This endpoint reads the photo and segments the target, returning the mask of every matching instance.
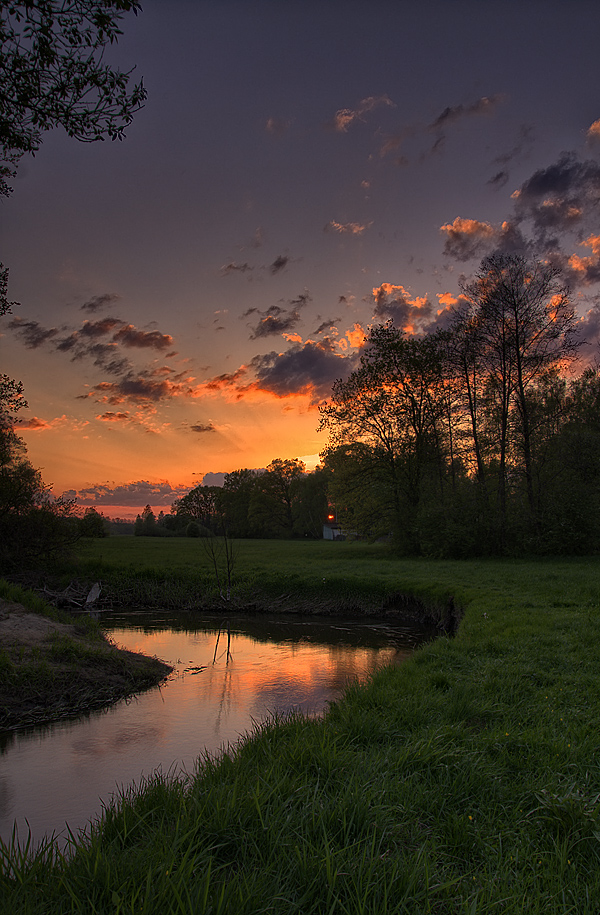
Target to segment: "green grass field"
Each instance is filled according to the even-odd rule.
[[[600,903],[600,561],[413,562],[393,559],[382,549],[342,543],[249,543],[238,571],[265,583],[280,578],[308,591],[344,582],[352,594],[405,591],[428,601],[455,600],[465,612],[457,637],[430,642],[405,664],[383,670],[365,685],[351,688],[322,720],[293,719],[265,724],[222,759],[200,761],[196,777],[178,781],[160,775],[126,794],[64,859],[51,844],[29,855],[14,848],[4,850],[0,894],[1,912],[37,913],[277,913],[481,915],[485,913],[598,914]],[[84,563],[133,569],[142,554],[157,576],[188,575],[196,569],[195,543],[115,540],[91,545]]]
[[[457,604],[465,608],[478,597],[531,601],[555,601],[556,594],[569,595],[576,601],[595,600],[600,591],[600,559],[579,558],[554,560],[505,560],[441,561],[396,559],[385,545],[344,542],[304,541],[238,540],[234,577],[233,597],[243,601],[255,598],[276,599],[283,595],[325,606],[377,608],[396,592],[412,594],[431,604],[444,604],[451,595]],[[139,587],[142,601],[145,587],[148,599],[187,600],[200,604],[218,597],[212,563],[199,539],[115,537],[102,540],[85,541],[81,546],[77,565],[62,569],[63,581],[79,575],[90,580],[100,580],[118,601],[118,588]]]

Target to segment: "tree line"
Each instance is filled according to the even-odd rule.
[[[174,502],[169,514],[160,513],[157,519],[149,504],[136,519],[134,533],[143,536],[190,536],[195,537],[217,535],[227,532],[230,538],[321,538],[327,510],[327,488],[328,472],[320,467],[308,474],[303,462],[297,459],[275,458],[265,470],[241,469],[225,474],[223,487],[198,485],[182,498]]]
[[[600,370],[597,365],[583,369],[578,362],[577,318],[557,269],[513,255],[484,259],[473,281],[464,282],[448,328],[421,336],[408,335],[390,323],[371,327],[359,366],[347,379],[334,382],[331,398],[320,407],[322,429],[330,433],[320,466],[309,474],[301,460],[276,458],[263,470],[239,469],[225,475],[223,487],[198,485],[157,518],[148,505],[135,521],[134,532],[139,535],[286,538],[320,538],[330,511],[347,536],[389,540],[399,554],[457,558],[481,555],[581,554],[600,549]],[[36,556],[50,556],[82,536],[105,536],[108,521],[91,507],[77,518],[74,503],[51,499],[38,471],[28,461],[24,444],[15,432],[16,414],[25,404],[21,386],[4,376],[0,377],[0,564],[6,566]]]
[[[530,262],[520,255],[497,255],[484,260],[473,281],[464,283],[449,328],[420,337],[406,335],[389,323],[372,327],[359,368],[347,380],[334,383],[331,401],[321,407],[321,427],[330,433],[323,465],[331,471],[330,496],[344,525],[371,537],[390,535],[400,553],[444,557],[538,553],[589,553],[600,547],[600,374],[597,367],[573,373],[578,351],[577,318],[558,269],[547,263]]]
[[[170,516],[140,516],[136,532],[206,534],[226,530],[234,537],[319,537],[329,509],[348,536],[389,540],[399,554],[457,558],[470,556],[592,553],[600,549],[600,372],[598,365],[582,369],[578,361],[578,320],[559,270],[547,262],[533,262],[519,255],[496,255],[484,260],[472,281],[464,281],[448,327],[423,336],[408,335],[389,322],[371,327],[358,370],[333,385],[331,399],[320,407],[321,429],[329,432],[329,442],[322,456],[322,466],[309,475],[299,460],[274,460],[265,471],[238,470],[226,475],[223,488],[198,486],[174,505]]]

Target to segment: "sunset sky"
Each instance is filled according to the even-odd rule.
[[[21,304],[0,321],[0,370],[23,381],[29,405],[20,428],[31,458],[58,495],[66,492],[112,516],[134,516],[149,502],[158,512],[202,479],[209,484],[231,469],[264,467],[274,458],[300,457],[312,469],[327,439],[318,432],[318,403],[328,397],[332,381],[353,371],[370,324],[390,318],[411,333],[442,326],[464,275],[472,274],[483,256],[497,249],[553,258],[565,268],[581,321],[584,357],[596,358],[600,325],[600,7],[597,2],[385,1],[144,0],[141,15],[123,17],[124,32],[110,59],[144,79],[149,98],[120,143],[79,144],[58,130],[46,135],[39,154],[21,162],[12,197],[1,202],[1,259],[10,269],[9,297]]]

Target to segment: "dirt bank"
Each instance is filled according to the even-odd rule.
[[[70,717],[104,706],[158,684],[171,672],[171,667],[161,660],[123,650],[110,643],[103,633],[85,617],[71,623],[36,613],[15,602],[0,599],[0,729],[8,729]]]

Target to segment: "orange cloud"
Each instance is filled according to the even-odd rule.
[[[373,220],[363,224],[352,222],[341,224],[333,220],[325,224],[324,232],[335,232],[341,234],[349,234],[355,236],[360,236],[373,225]]]
[[[46,421],[34,416],[28,420],[19,423],[19,429],[26,429],[34,431],[46,430],[52,428],[51,424]]]
[[[120,412],[116,413],[114,412],[108,411],[103,414],[96,415],[96,419],[105,422],[128,422],[131,418],[129,412]]]
[[[366,337],[366,333],[360,324],[355,323],[353,329],[346,332],[346,336],[351,347],[359,349],[362,346]]]
[[[88,421],[77,420],[64,414],[62,416],[56,417],[50,421],[44,420],[34,416],[27,420],[18,422],[18,430],[40,432],[55,429],[59,429],[78,432],[90,424]]]
[[[464,262],[474,257],[480,257],[488,252],[493,245],[513,247],[519,238],[514,225],[507,221],[503,222],[500,227],[495,227],[488,223],[473,219],[456,217],[452,223],[441,226],[440,231],[446,234],[446,240],[444,244],[444,254]]]
[[[596,140],[600,139],[600,117],[590,125],[592,126],[589,127],[586,135],[589,140]]]
[[[440,231],[444,232],[449,236],[474,236],[486,238],[491,238],[495,234],[495,230],[490,224],[473,219],[456,217],[453,223],[441,226]]]
[[[387,283],[383,283],[378,287],[373,287],[372,294],[377,301],[384,296],[399,292],[403,295],[407,295],[406,291],[402,285],[398,285]]]
[[[334,129],[339,132],[347,132],[349,127],[356,121],[361,121],[364,115],[377,107],[385,106],[390,107],[395,107],[394,103],[386,95],[376,97],[372,96],[361,100],[355,109],[344,108],[337,111],[334,117],[333,122]]]
[[[374,318],[381,320],[392,320],[396,326],[408,333],[415,333],[424,328],[434,315],[432,305],[427,296],[418,296],[414,297],[400,284],[382,283],[379,287],[373,288],[373,297],[375,301]]]
[[[582,257],[574,253],[568,260],[569,267],[583,279],[589,278],[589,281],[596,281],[598,277],[598,269],[600,266],[600,235],[591,235],[579,245],[591,248],[593,255]]]
[[[438,293],[437,295],[440,305],[446,307],[453,306],[458,304],[459,299],[452,294],[448,292],[444,293]]]

